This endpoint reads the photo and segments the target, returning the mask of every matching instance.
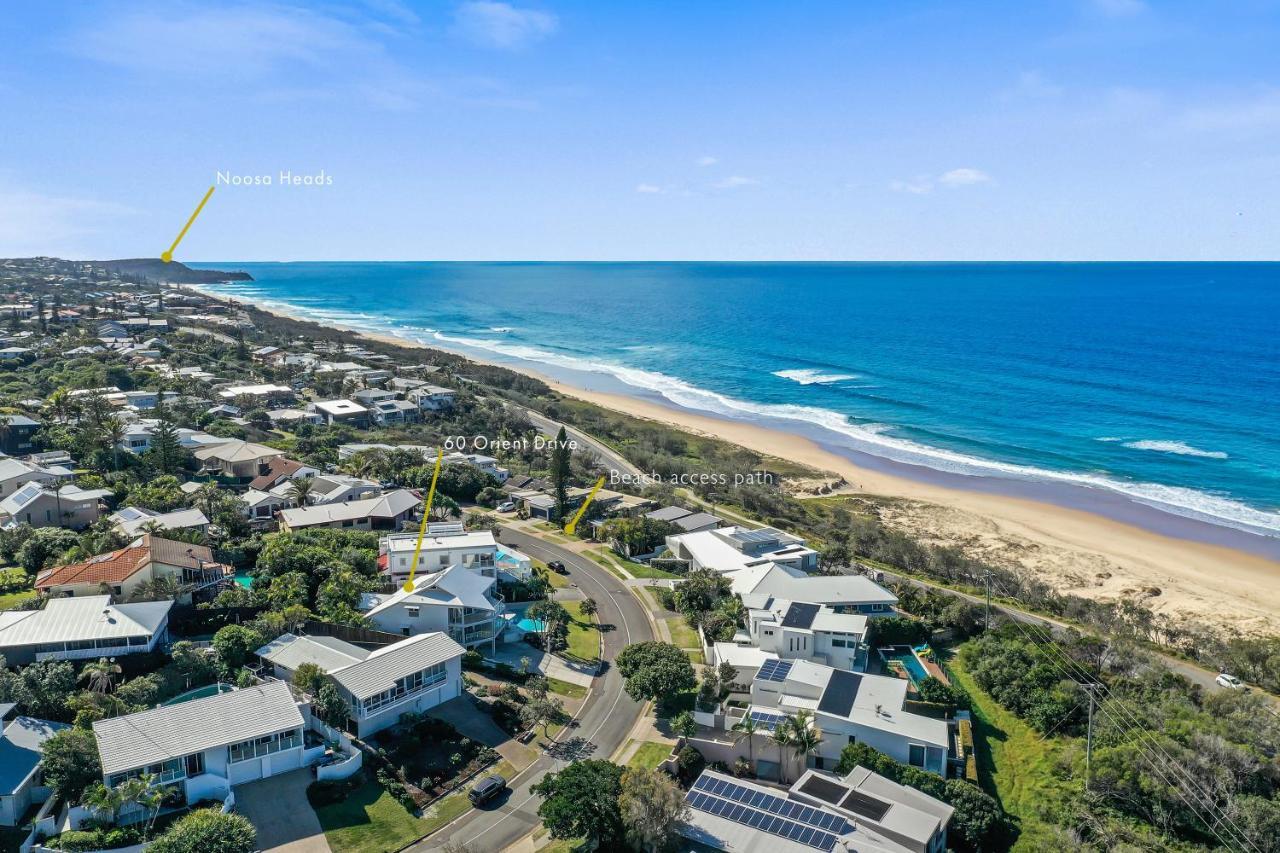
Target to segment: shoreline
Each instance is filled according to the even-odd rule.
[[[351,328],[338,323],[322,323],[357,336],[397,346],[441,351],[537,378],[562,395],[624,414],[713,438],[843,477],[852,486],[841,493],[894,499],[881,514],[886,523],[927,541],[958,546],[996,564],[1019,568],[1062,592],[1103,600],[1135,599],[1176,621],[1202,622],[1244,633],[1280,632],[1280,560],[1226,545],[1158,532],[1085,509],[1062,506],[1048,501],[917,479],[857,463],[800,435],[687,410],[623,394],[578,388],[532,369],[384,333]],[[214,292],[206,295],[252,306],[263,312],[302,322],[317,321],[256,302]]]

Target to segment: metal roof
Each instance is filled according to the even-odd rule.
[[[297,636],[287,633],[256,650],[257,655],[288,670],[295,670],[304,663],[313,663],[327,673],[366,659],[370,655],[369,651],[336,638],[323,636]]]
[[[5,619],[0,621],[0,650],[6,647],[34,645],[45,643],[145,636],[153,635],[167,617],[174,602],[166,601],[111,605],[109,595],[50,599],[42,610],[7,613]]]
[[[20,716],[3,726],[3,733],[0,737],[0,796],[12,795],[31,775],[40,763],[42,743],[59,730],[70,728],[65,724]]]
[[[397,679],[462,655],[465,649],[441,631],[412,637],[375,651],[365,660],[329,673],[335,681],[357,698],[363,699],[393,688]]]
[[[250,739],[302,727],[304,722],[287,684],[279,680],[264,684],[129,715],[96,721],[93,725],[104,774],[116,773]]]

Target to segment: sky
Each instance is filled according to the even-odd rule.
[[[182,260],[1273,260],[1280,252],[1280,1],[1043,0],[1039,2],[628,2],[513,0],[222,3],[52,2],[7,5],[0,35],[0,256],[45,254],[81,258],[159,256],[218,176],[270,176],[272,184],[221,184],[173,256]],[[319,185],[281,185],[280,173],[326,177]]]

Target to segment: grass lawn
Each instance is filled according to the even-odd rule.
[[[627,767],[652,769],[657,768],[671,753],[672,749],[671,744],[647,741],[642,743],[637,751],[627,763]]]
[[[947,667],[954,680],[972,696],[979,779],[984,789],[997,798],[1019,826],[1020,833],[1012,851],[1037,851],[1051,848],[1055,842],[1050,834],[1055,824],[1046,804],[1069,800],[1070,784],[1054,776],[1055,764],[1068,741],[1058,737],[1044,739],[1027,725],[997,703],[977,686],[958,658],[953,658]]]
[[[683,649],[691,649],[700,650],[701,644],[697,632],[689,626],[683,616],[669,617],[664,620],[670,633],[673,644]]]
[[[585,686],[550,677],[546,677],[551,692],[570,698],[584,698],[587,694],[587,689]]]
[[[586,616],[581,614],[581,601],[567,601],[563,603],[573,620],[568,624],[567,646],[566,653],[581,660],[598,660],[600,651],[600,636],[594,615]]]
[[[634,577],[648,579],[679,579],[681,575],[654,568],[648,565],[629,560],[618,558],[624,569]]]
[[[557,589],[565,587],[570,583],[569,579],[565,576],[550,570],[543,562],[531,559],[535,572],[545,578],[553,589]]]
[[[375,782],[365,782],[342,802],[323,807],[316,812],[328,842],[334,853],[387,853],[397,850],[438,829],[472,808],[465,788],[436,801],[421,818],[413,815],[379,785]],[[504,760],[492,771],[511,779],[515,770]]]
[[[22,591],[0,594],[0,610],[6,610],[15,608],[24,602],[34,598],[38,595],[35,590],[22,590]]]

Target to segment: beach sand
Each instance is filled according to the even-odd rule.
[[[487,362],[536,377],[564,395],[620,412],[737,444],[748,449],[832,473],[846,480],[854,493],[893,498],[880,515],[892,527],[931,542],[959,546],[973,556],[1030,573],[1060,591],[1094,599],[1138,601],[1178,623],[1196,626],[1209,625],[1247,634],[1280,633],[1280,562],[1235,549],[1166,536],[1084,511],[1032,500],[935,485],[864,468],[797,435],[704,415],[625,396],[570,387],[533,371],[497,362]],[[432,348],[390,335],[350,330],[366,337],[400,346]],[[472,361],[486,361],[464,353]]]

